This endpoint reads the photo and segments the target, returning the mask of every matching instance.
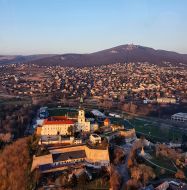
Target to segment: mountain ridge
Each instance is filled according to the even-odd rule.
[[[24,56],[20,55],[15,57],[11,59],[6,59],[6,55],[4,60],[0,54],[0,64],[17,63],[25,63],[43,65],[49,66],[52,65],[57,65],[77,67],[92,66],[96,66],[116,63],[135,62],[147,62],[152,63],[158,65],[163,65],[163,62],[169,62],[173,65],[177,66],[180,62],[187,66],[187,54],[181,54],[176,52],[158,49],[158,50],[148,47],[137,45],[129,44],[125,44],[127,45],[122,45],[107,49],[96,52],[83,54],[76,53],[56,54],[46,54],[34,55]]]

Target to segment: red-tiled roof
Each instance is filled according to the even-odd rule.
[[[51,120],[45,119],[43,123],[43,125],[47,125],[60,124],[73,124],[75,123],[71,120],[65,119],[67,120]]]
[[[50,117],[52,120],[67,120],[69,119],[65,116],[54,116]]]
[[[110,121],[107,117],[104,121],[104,122],[108,122],[109,124]]]

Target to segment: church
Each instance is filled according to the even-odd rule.
[[[98,124],[96,123],[92,123],[86,119],[85,114],[85,110],[84,110],[82,105],[83,101],[82,97],[80,100],[80,105],[79,105],[77,121],[73,120],[72,120],[66,116],[56,116],[48,117],[46,120],[45,118],[42,125],[37,127],[37,131],[35,132],[39,135],[44,136],[52,136],[61,135],[65,136],[67,135],[71,135],[71,130],[75,131],[84,132],[88,133],[93,132],[98,129]]]
[[[78,112],[78,118],[77,127],[78,131],[86,132],[90,132],[91,130],[90,121],[86,121],[85,114],[85,112],[82,106],[83,100],[81,96],[80,100],[80,104]]]
[[[77,127],[79,131],[86,132],[90,132],[91,128],[90,125],[90,121],[86,121],[85,114],[85,112],[81,107],[78,112],[78,118]]]

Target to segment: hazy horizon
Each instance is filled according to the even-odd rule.
[[[174,50],[166,49],[162,49],[158,48],[158,49],[153,47],[140,45],[140,44],[129,43],[127,44],[122,44],[116,45],[112,47],[107,47],[103,49],[99,49],[95,51],[91,52],[69,52],[59,53],[61,52],[57,53],[53,52],[49,53],[34,53],[34,52],[31,54],[24,54],[26,53],[20,54],[1,54],[1,53],[0,51],[0,56],[25,56],[40,55],[55,55],[70,54],[89,54],[94,53],[105,50],[115,48],[119,46],[128,45],[143,46],[141,47],[153,48],[155,50],[162,50],[171,52],[175,52],[181,54],[187,54],[187,52],[185,53],[186,52],[182,53]]]
[[[84,53],[90,53],[114,47],[120,45],[131,43],[156,49],[161,49],[180,53],[187,54],[187,39],[185,35],[187,32],[187,22],[185,22],[187,15],[186,9],[187,5],[187,1],[183,0],[180,1],[176,0],[154,0],[150,1],[144,0],[140,1],[136,0],[110,0],[112,1],[102,0],[87,1],[85,0],[35,0],[30,1],[18,0],[0,0],[0,26],[3,28],[0,31],[0,55],[21,55],[44,54]]]

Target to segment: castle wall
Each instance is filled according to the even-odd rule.
[[[85,145],[80,145],[82,146],[74,146],[70,147],[62,148],[51,150],[50,149],[50,153],[54,154],[57,153],[62,153],[74,151],[81,150],[85,150]]]
[[[109,161],[109,153],[107,148],[106,150],[92,149],[88,148],[86,145],[83,145],[79,146],[74,146],[65,148],[50,150],[50,153],[54,154],[55,153],[61,153],[74,151],[81,150],[85,150],[86,155],[87,159],[93,162],[102,161]]]
[[[32,171],[40,165],[53,163],[52,155],[51,154],[47,154],[49,155],[37,156],[39,157],[33,156],[33,159],[31,171]]]
[[[127,131],[120,131],[120,135],[124,137],[134,137],[136,134],[135,129],[131,129]]]
[[[85,150],[88,161],[89,160],[93,162],[105,161],[109,161],[109,154],[108,149],[104,150],[95,149],[91,149],[86,146],[85,145]]]

